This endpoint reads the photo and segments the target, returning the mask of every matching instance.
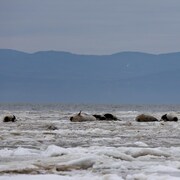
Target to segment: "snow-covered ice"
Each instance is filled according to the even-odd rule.
[[[73,105],[18,105],[0,105],[0,180],[34,179],[39,180],[59,179],[68,180],[94,179],[101,180],[136,180],[165,180],[163,179],[172,180],[180,179],[180,127],[179,122],[155,122],[141,123],[135,121],[135,117],[139,114],[143,112],[151,114],[159,119],[163,114],[168,112],[173,113],[179,116],[178,106],[162,106],[154,107],[148,106],[144,107],[134,106],[129,106],[81,105],[80,107]],[[122,121],[111,121],[73,122],[69,121],[69,117],[76,112],[83,109],[87,113],[92,114],[96,112],[100,114],[108,112],[112,113],[118,117]],[[18,121],[5,123],[2,120],[6,114],[13,114],[17,117]],[[47,128],[51,125],[57,127],[56,131]]]

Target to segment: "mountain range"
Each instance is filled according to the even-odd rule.
[[[41,51],[33,53],[27,53],[9,49],[0,49],[0,102],[19,102],[42,103],[91,103],[126,104],[178,104],[180,101],[180,52],[175,53],[159,54],[158,55],[138,52],[122,52],[110,55],[85,55],[73,54],[68,52],[54,51]]]

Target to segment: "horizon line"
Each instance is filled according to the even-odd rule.
[[[115,55],[123,53],[137,53],[142,54],[153,55],[157,56],[160,55],[164,55],[171,54],[180,53],[180,51],[176,51],[172,52],[174,51],[159,53],[152,53],[140,51],[132,50],[120,51],[109,54],[91,54],[77,53],[69,51],[57,50],[50,49],[48,50],[40,50],[32,52],[30,52],[22,50],[7,48],[0,48],[0,50],[7,50],[19,52],[29,54],[34,54],[42,52],[49,52],[66,53],[74,55],[90,56],[108,56]]]

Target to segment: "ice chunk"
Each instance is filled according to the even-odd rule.
[[[43,156],[50,157],[61,156],[65,154],[68,154],[68,150],[64,148],[54,145],[49,145],[51,146],[48,146],[46,150],[43,152],[42,153]]]
[[[29,149],[20,147],[18,147],[18,148],[14,150],[13,155],[15,156],[19,156],[32,155],[36,155],[38,151],[36,150]]]
[[[129,155],[127,155],[127,154],[115,151],[107,151],[103,153],[105,154],[104,155],[110,156],[114,158],[123,160],[128,161],[133,161],[134,158]]]
[[[64,164],[61,164],[57,165],[56,170],[59,171],[66,171],[74,169],[87,169],[91,167],[95,164],[96,161],[94,157],[89,157],[85,158],[82,158],[75,160],[70,161]]]
[[[149,146],[145,143],[138,141],[134,143],[136,145],[142,147],[147,147]]]
[[[19,147],[15,149],[11,149],[5,148],[0,150],[0,157],[4,157],[17,156],[23,156],[32,155],[36,155],[38,154],[38,150],[36,150],[25,148]]]
[[[126,180],[148,180],[148,179],[146,175],[142,173],[138,174],[130,175],[127,175]]]
[[[3,148],[5,149],[1,149],[0,152],[0,157],[8,157],[12,155],[13,153],[13,151],[8,149],[9,148]]]
[[[143,148],[139,150],[138,150],[132,154],[132,157],[137,158],[141,156],[151,155],[156,156],[160,156],[169,157],[170,155],[169,154],[157,149],[153,149],[147,148],[148,149]]]

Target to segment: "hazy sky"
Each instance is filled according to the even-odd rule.
[[[0,48],[7,48],[25,51],[26,52],[33,52],[41,50],[50,50],[67,51],[80,54],[110,54],[123,51],[137,51],[153,53],[159,53],[180,51],[180,0],[0,0]]]

